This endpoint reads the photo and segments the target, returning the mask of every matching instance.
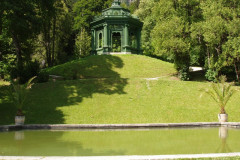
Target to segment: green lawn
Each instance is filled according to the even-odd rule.
[[[93,56],[83,60],[72,62],[75,67],[79,66],[78,76],[84,78],[89,78],[91,79],[71,80],[35,84],[32,89],[25,107],[26,115],[26,123],[33,124],[89,124],[93,123],[97,124],[108,123],[155,123],[178,122],[216,122],[219,108],[206,94],[200,99],[201,89],[209,86],[208,82],[195,82],[191,81],[187,82],[180,81],[172,77],[175,72],[172,64],[144,56],[130,55],[120,56]],[[5,95],[6,86],[0,86],[0,124],[13,124],[16,110]],[[240,121],[240,98],[239,100],[240,92],[233,96],[226,109],[229,115],[229,121]],[[64,68],[71,68],[71,62],[48,70],[52,74],[62,75],[67,79],[72,76]],[[147,77],[151,78],[156,77],[160,77],[158,80],[154,79],[146,80]]]
[[[168,76],[176,73],[175,69],[173,68],[173,64],[145,56],[135,55],[125,55],[113,56],[104,55],[100,56],[92,56],[82,59],[69,62],[62,65],[56,66],[46,70],[51,74],[63,76],[65,79],[84,78],[150,78],[155,77]]]

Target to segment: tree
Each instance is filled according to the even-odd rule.
[[[50,67],[56,64],[66,62],[67,58],[67,56],[69,56],[73,55],[73,50],[74,42],[70,40],[74,38],[73,33],[72,26],[73,24],[72,9],[73,2],[70,0],[45,0],[41,1],[38,1],[39,15],[40,15],[41,23],[41,33],[38,40],[44,48],[45,52],[45,56],[48,66]]]
[[[136,14],[144,24],[143,26],[141,40],[142,42],[143,54],[148,55],[152,55],[154,51],[154,49],[151,42],[152,40],[151,33],[156,24],[155,18],[153,14],[152,14],[154,6],[158,3],[153,0],[141,0],[139,6],[139,7],[135,12],[134,14]]]
[[[197,7],[199,3],[198,0],[181,1],[177,1],[161,0],[155,6],[153,10],[153,14],[156,19],[156,25],[152,32],[152,44],[155,50],[154,54],[170,61],[173,61],[177,70],[179,71],[179,75],[182,80],[188,80],[189,78],[190,53],[192,48],[194,48],[191,40],[190,33],[190,28],[192,23],[197,20],[198,12]]]
[[[102,1],[104,0],[80,0],[76,2],[73,7],[74,21],[74,25],[73,27],[77,34],[76,43],[77,54],[82,56],[84,55],[88,55],[90,54],[85,52],[89,52],[91,50],[90,46],[91,40],[89,39],[90,35],[90,22],[92,22],[94,17],[94,16],[99,15],[102,11],[103,9],[107,8],[111,4],[112,0]]]
[[[91,48],[91,38],[88,34],[84,28],[83,27],[83,31],[78,34],[76,40],[76,55],[78,58],[88,56],[90,54]]]
[[[112,0],[105,1],[101,0],[80,0],[76,2],[73,7],[74,21],[75,22],[73,27],[76,31],[80,31],[83,27],[84,28],[88,31],[90,31],[90,22],[92,22],[94,17],[95,16],[101,13],[104,8],[109,7],[106,5],[109,5],[109,2],[112,2]]]
[[[24,66],[29,60],[33,49],[32,40],[36,37],[36,33],[39,31],[38,18],[36,11],[36,1],[32,0],[25,0],[13,1],[3,0],[1,3],[1,20],[0,24],[1,32],[1,39],[9,40],[10,37],[11,39],[9,42],[13,44],[15,55],[16,53],[17,61],[17,71],[15,76],[18,77],[22,78],[23,76],[23,72],[20,72],[23,70]],[[11,52],[9,53],[5,53],[7,54],[11,54]]]
[[[237,38],[232,38],[227,41],[224,45],[223,47],[224,53],[223,55],[224,61],[227,62],[222,65],[230,66],[234,65],[236,76],[236,78],[240,84],[240,37],[235,37]]]
[[[226,57],[232,57],[224,54],[232,54],[233,49],[231,45],[233,45],[232,39],[236,38],[240,33],[238,28],[239,22],[239,7],[240,2],[235,0],[228,0],[230,1],[222,0],[217,1],[211,0],[207,0],[205,1],[201,1],[200,5],[201,11],[202,9],[203,20],[197,23],[192,26],[193,33],[193,37],[199,39],[199,43],[202,46],[206,46],[206,57],[207,57],[205,66],[208,70],[206,77],[210,80],[216,79],[224,67],[228,62],[228,66],[233,66],[234,60],[231,65],[229,63],[230,61],[226,62]],[[224,52],[224,44],[226,49],[231,49]],[[225,45],[225,44],[228,40],[232,41]]]

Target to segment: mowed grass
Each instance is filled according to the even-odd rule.
[[[208,87],[210,83],[206,82],[192,82],[194,81],[185,82],[176,80],[172,76],[175,72],[173,65],[159,60],[143,56],[135,55],[129,55],[125,56],[96,56],[88,57],[93,66],[85,67],[85,69],[79,68],[79,72],[88,70],[85,75],[79,76],[86,79],[69,80],[43,83],[34,85],[30,93],[25,107],[26,119],[26,123],[31,124],[97,124],[144,123],[168,123],[191,122],[216,122],[219,109],[212,99],[205,95],[200,98],[201,93],[200,89]],[[0,124],[13,124],[16,109],[4,94],[5,86],[0,86],[0,93]],[[229,115],[229,121],[240,122],[240,93],[236,93],[227,106],[226,110]],[[49,72],[67,77],[68,71],[61,65],[48,70]],[[116,67],[116,61],[121,62],[120,66]],[[145,78],[161,77],[158,79],[145,79]],[[82,61],[75,61],[79,63],[82,65]],[[104,68],[100,63],[105,63]],[[91,61],[95,61],[95,64]]]
[[[73,61],[47,69],[45,70],[50,74],[62,76],[66,79],[91,78],[148,78],[155,77],[168,76],[177,72],[173,67],[173,64],[149,57],[140,55],[121,55],[115,56],[104,55],[100,56],[92,56],[82,59]]]

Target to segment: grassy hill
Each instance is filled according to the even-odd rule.
[[[200,98],[200,89],[208,87],[210,83],[204,82],[196,82],[192,81],[188,82],[179,81],[173,76],[176,72],[172,64],[148,57],[137,55],[121,55],[117,56],[93,56],[54,67],[46,70],[51,74],[60,75],[70,80],[43,83],[34,85],[29,96],[28,102],[25,107],[26,115],[26,123],[33,124],[58,124],[62,123],[71,124],[87,124],[94,123],[98,124],[107,123],[154,123],[177,122],[208,122],[217,121],[217,116],[219,109],[213,101],[206,95]],[[13,124],[16,110],[5,95],[6,86],[2,84],[0,87],[0,124]],[[229,115],[229,121],[240,121],[240,106],[239,92],[233,96],[226,109]]]
[[[152,58],[146,56],[136,55],[123,55],[115,56],[104,55],[100,56],[92,56],[82,59],[73,61],[47,69],[46,71],[50,74],[63,76],[65,79],[94,78],[144,78],[155,77],[168,76],[173,74],[176,72],[172,64],[165,62]]]

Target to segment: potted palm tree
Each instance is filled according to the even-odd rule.
[[[13,102],[17,109],[17,112],[15,118],[15,125],[23,125],[25,121],[25,116],[23,112],[23,108],[27,97],[28,90],[32,87],[33,83],[31,82],[37,77],[32,77],[32,78],[28,80],[28,82],[22,85],[16,82],[11,82],[10,91],[9,89],[10,96]]]
[[[220,108],[220,113],[218,115],[219,122],[227,122],[228,120],[228,114],[226,112],[225,108],[228,102],[233,95],[237,90],[233,88],[232,89],[233,83],[227,83],[226,80],[227,80],[226,76],[220,76],[219,81],[217,83],[213,83],[211,84],[211,88],[203,90],[206,92],[204,93],[206,93],[217,103]]]

